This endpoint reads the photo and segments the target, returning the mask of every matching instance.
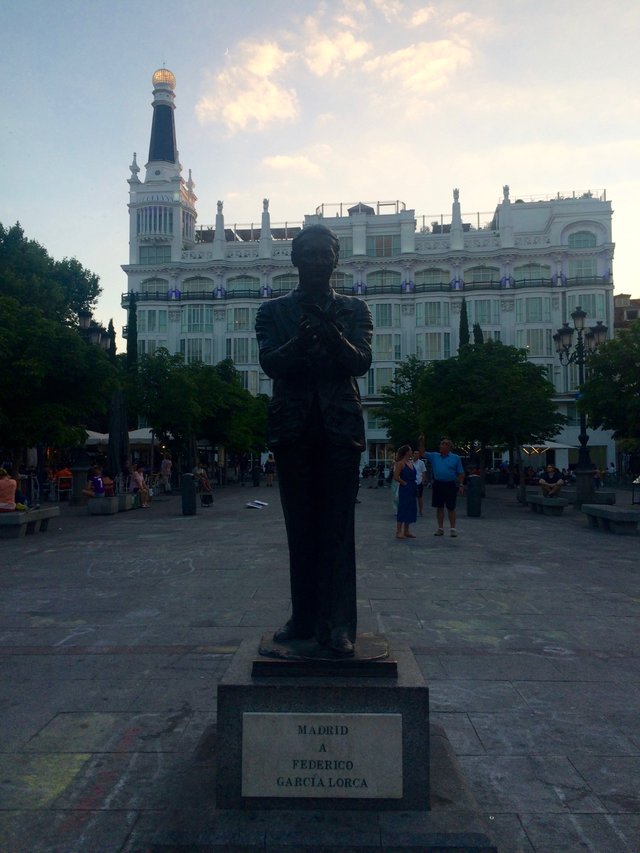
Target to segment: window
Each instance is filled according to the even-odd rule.
[[[288,292],[297,288],[299,281],[297,274],[282,274],[274,277],[272,281],[272,288],[275,293],[283,293]]]
[[[395,289],[400,290],[401,278],[400,273],[390,270],[379,270],[367,274],[367,285],[370,289],[376,287],[391,290]]]
[[[448,270],[437,268],[428,269],[417,271],[415,275],[415,285],[446,285],[448,286],[451,276]]]
[[[522,299],[516,299],[516,322],[521,323],[525,322],[532,323],[551,322],[551,306],[549,297],[529,297]]]
[[[519,281],[533,282],[536,281],[549,281],[551,273],[549,266],[538,264],[528,264],[514,268],[514,280]]]
[[[202,338],[180,338],[180,351],[183,355],[186,363],[190,363],[198,361],[203,361],[203,342]]]
[[[420,359],[426,361],[438,360],[442,358],[442,333],[438,332],[429,332],[425,333],[420,333],[416,335],[416,356]],[[450,339],[448,345],[450,350]]]
[[[443,335],[443,358],[447,359],[451,357],[451,336],[449,332],[445,332]]]
[[[401,336],[398,334],[376,334],[374,337],[374,359],[384,361],[401,360]]]
[[[240,276],[228,279],[226,288],[229,293],[234,293],[252,291],[259,292],[260,284],[259,278],[250,276]]]
[[[186,280],[177,288],[184,294],[214,293],[215,285],[213,279],[195,277]]]
[[[400,305],[391,303],[379,303],[374,306],[374,324],[376,328],[381,327],[394,327],[400,325]]]
[[[500,282],[500,272],[498,268],[479,266],[465,271],[464,276],[464,280],[466,284],[487,284]]]
[[[253,312],[247,307],[240,307],[236,308],[229,308],[226,313],[227,323],[227,331],[251,331],[253,327],[251,322],[255,320],[255,308]]]
[[[353,238],[351,235],[345,236],[339,236],[339,258],[348,258],[353,256]]]
[[[182,332],[213,332],[213,307],[201,304],[185,305],[182,312]]]
[[[579,249],[586,248],[592,248],[596,246],[597,242],[596,236],[594,233],[587,231],[579,231],[569,235],[568,240],[568,244],[569,248]]]
[[[400,255],[400,234],[394,235],[380,235],[367,237],[367,255],[375,257],[390,257]]]
[[[256,338],[240,337],[226,338],[226,357],[232,359],[235,364],[258,363],[258,347]]]
[[[449,326],[449,302],[429,301],[426,302],[418,302],[416,305],[416,326]]]
[[[471,313],[473,317],[473,322],[483,324],[496,324],[500,322],[499,300],[473,300],[470,305]]]
[[[596,275],[596,258],[577,258],[569,261],[569,278],[594,278]]]
[[[258,394],[258,371],[252,370],[239,370],[238,375],[242,384],[242,387],[250,393],[254,395]]]
[[[378,409],[369,409],[367,413],[367,423],[369,429],[386,429],[385,423],[382,418],[378,414]]]
[[[137,214],[137,234],[173,234],[173,209],[161,206],[150,206],[138,209]]]
[[[390,367],[388,368],[375,368],[377,393],[381,393],[382,388],[391,386],[393,381],[394,373],[394,369]]]
[[[153,278],[143,281],[140,285],[139,292],[146,295],[151,294],[160,294],[165,295],[169,288],[169,281],[158,278]]]
[[[141,246],[139,250],[139,263],[145,265],[155,265],[171,262],[171,246],[167,245],[161,246]]]
[[[340,272],[334,272],[330,280],[331,286],[338,291],[345,291],[343,290],[351,291],[353,286],[353,275]]]
[[[528,355],[534,357],[552,356],[553,352],[552,345],[552,329],[528,328],[526,329],[517,329],[515,337],[516,339],[516,347],[527,350]]]
[[[570,293],[567,298],[567,303],[568,313],[571,314],[578,305],[587,313],[586,323],[591,323],[597,320],[604,320],[606,316],[605,307],[605,297],[604,293]]]

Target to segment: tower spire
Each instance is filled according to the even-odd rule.
[[[156,70],[152,77],[153,91],[153,118],[149,152],[149,163],[160,161],[178,165],[178,161],[174,117],[173,113],[175,108],[174,101],[175,97],[174,92],[176,80],[172,72],[165,68]]]

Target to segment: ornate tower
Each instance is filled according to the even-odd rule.
[[[131,167],[129,210],[130,220],[130,242],[129,263],[148,267],[158,267],[180,260],[182,250],[192,247],[195,243],[196,203],[195,186],[190,173],[186,183],[181,176],[182,168],[177,150],[174,118],[176,81],[172,72],[162,67],[153,74],[153,115],[148,160],[143,183],[137,175],[140,171],[135,153]]]

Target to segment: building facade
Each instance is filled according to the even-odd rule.
[[[153,74],[153,115],[149,155],[143,180],[134,154],[129,181],[130,262],[123,267],[129,282],[121,303],[126,310],[131,292],[137,295],[138,344],[140,353],[152,354],[159,346],[210,365],[230,356],[250,393],[270,393],[271,381],[260,369],[253,321],[261,301],[279,296],[297,286],[297,274],[290,261],[291,240],[303,226],[321,222],[331,227],[340,240],[340,261],[332,282],[338,292],[359,295],[369,303],[374,323],[372,368],[360,381],[367,432],[367,459],[388,459],[391,449],[377,416],[383,388],[390,384],[397,366],[411,354],[427,362],[457,354],[460,311],[464,297],[470,324],[479,323],[485,336],[526,349],[531,362],[544,366],[555,387],[558,405],[570,422],[556,442],[577,448],[579,427],[576,407],[577,369],[559,365],[552,336],[579,305],[587,312],[589,326],[601,320],[610,330],[614,329],[612,211],[604,191],[580,191],[533,199],[511,198],[508,185],[491,213],[462,214],[459,189],[454,189],[450,213],[423,217],[399,201],[322,205],[298,222],[272,222],[268,199],[264,199],[257,223],[240,226],[226,223],[222,200],[218,202],[214,225],[199,225],[192,176],[184,180],[176,146],[174,76],[165,68]],[[590,440],[593,461],[603,467],[616,458],[610,434],[593,430]],[[575,463],[578,450],[557,450],[556,465]]]

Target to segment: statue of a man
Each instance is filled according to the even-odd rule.
[[[269,407],[268,441],[275,457],[290,554],[291,619],[273,635],[278,643],[315,637],[320,644],[341,655],[353,655],[357,624],[355,564],[354,519],[361,453],[366,446],[359,390],[355,377],[365,374],[371,364],[372,319],[367,304],[359,298],[337,294],[329,283],[339,258],[339,243],[336,235],[322,224],[304,228],[293,240],[291,258],[299,274],[299,288],[284,296],[263,303],[257,315],[256,328],[262,369],[274,380],[273,397]]]

